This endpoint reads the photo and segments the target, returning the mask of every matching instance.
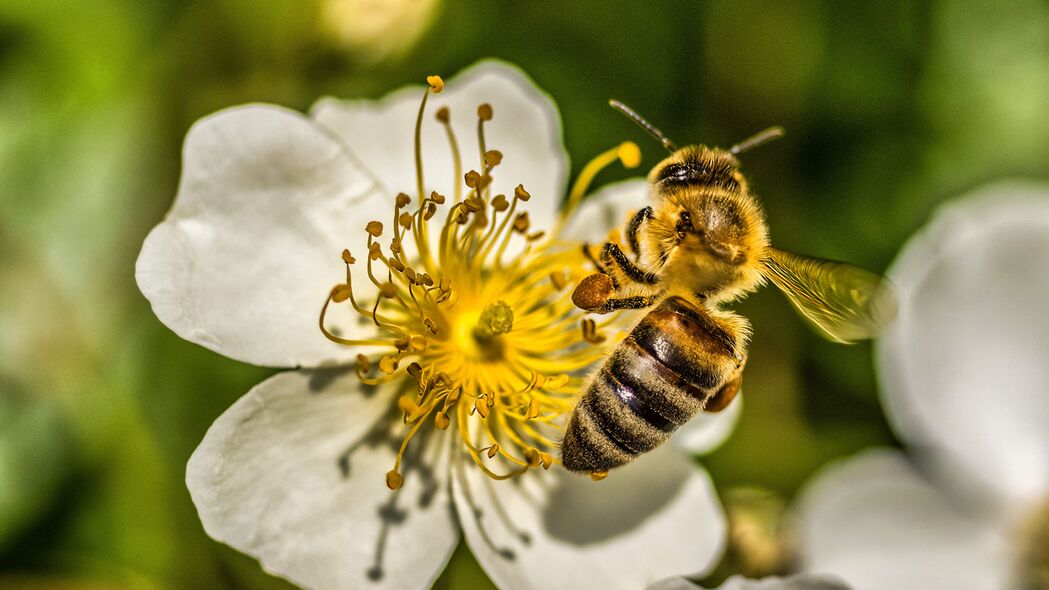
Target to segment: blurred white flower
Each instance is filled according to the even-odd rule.
[[[940,208],[932,222],[906,245],[888,274],[898,288],[900,315],[878,344],[878,365],[884,404],[892,424],[909,449],[911,458],[895,450],[873,450],[825,469],[800,497],[800,538],[806,570],[835,572],[859,590],[1049,588],[1049,214],[1049,185],[1012,182],[992,185]]]
[[[751,579],[740,576],[732,576],[714,590],[849,590],[848,586],[832,576],[809,574],[797,574],[789,577],[778,577],[774,576],[757,579]],[[662,580],[652,585],[648,586],[646,590],[703,590],[700,586],[696,585],[684,578],[674,577]]]
[[[720,557],[726,524],[708,475],[670,447],[646,455],[601,483],[571,475],[555,466],[559,419],[570,410],[585,367],[602,357],[604,346],[584,337],[566,291],[569,281],[585,272],[577,238],[602,239],[610,224],[568,225],[552,239],[542,231],[557,228],[567,165],[556,106],[517,69],[489,61],[449,82],[436,118],[425,117],[418,98],[441,91],[445,83],[432,77],[430,89],[407,88],[377,102],[321,100],[309,116],[264,104],[230,109],[198,121],[186,139],[182,180],[173,209],[147,238],[137,264],[137,281],[160,319],[181,336],[232,358],[260,365],[291,368],[254,387],[214,423],[187,466],[187,484],[209,535],[257,558],[266,570],[304,586],[318,588],[425,588],[438,577],[462,533],[479,562],[498,585],[509,588],[637,588],[668,575],[702,573]],[[639,183],[612,186],[588,199],[578,214],[584,220],[645,198]],[[698,423],[716,434],[696,437],[704,445],[716,445],[728,430],[715,419]],[[599,156],[596,166],[638,157],[633,145]],[[442,185],[453,189],[447,198],[433,190]]]
[[[334,39],[347,50],[347,54],[355,59],[370,62],[376,62],[404,54],[412,48],[433,22],[441,0],[321,0],[321,24]]]

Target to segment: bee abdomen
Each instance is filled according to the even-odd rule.
[[[706,315],[684,300],[670,298],[646,316],[613,352],[602,368],[589,382],[568,423],[562,445],[562,464],[572,471],[605,471],[623,464],[663,443],[675,429],[689,420],[723,384],[735,366],[735,341]]]

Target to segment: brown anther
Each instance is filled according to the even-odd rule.
[[[411,227],[414,219],[412,215],[406,212],[399,215],[399,223],[403,228],[407,229]]]
[[[584,340],[592,344],[599,344],[605,341],[605,337],[597,332],[596,323],[592,318],[584,318],[581,322],[582,333]]]
[[[359,370],[366,374],[370,371],[371,367],[369,358],[363,354],[357,354],[356,358],[358,363]]]
[[[428,203],[423,213],[424,220],[430,220],[436,213],[437,209],[437,205],[431,202],[432,203]]]
[[[424,286],[429,287],[435,284],[433,280],[427,273],[423,272],[418,274],[418,279],[420,284]]]
[[[390,267],[394,270],[398,272],[404,272],[405,268],[404,264],[399,261],[398,259],[394,258],[390,258],[389,263]]]
[[[477,171],[471,170],[464,174],[464,181],[467,187],[473,189],[477,188],[479,182],[482,176]]]
[[[379,292],[380,296],[384,298],[391,299],[395,297],[397,292],[396,288],[391,282],[387,282],[382,284],[379,288]]]
[[[470,213],[475,213],[482,210],[484,206],[484,202],[482,199],[475,197],[468,197],[463,203],[463,207]]]
[[[537,449],[533,448],[529,448],[525,450],[524,455],[529,467],[533,468],[537,467],[542,463],[540,453]]]
[[[593,481],[600,481],[604,479],[608,476],[608,471],[594,471],[589,475]]]
[[[557,271],[550,273],[549,278],[556,290],[560,290],[567,286],[567,279],[563,271]]]
[[[338,303],[347,300],[352,294],[352,290],[349,284],[342,284],[336,286],[333,290],[331,296],[331,301]]]
[[[355,262],[355,258],[353,257],[348,249],[344,249],[342,253],[342,260],[347,264],[352,264]]]
[[[545,230],[541,230],[532,233],[525,236],[527,241],[532,242],[539,240],[545,236]]]
[[[544,469],[549,469],[553,462],[553,457],[548,453],[544,452],[540,452],[540,460]]]
[[[369,258],[372,260],[376,260],[382,257],[381,247],[378,243],[374,242],[369,245]]]
[[[411,362],[406,369],[406,371],[412,378],[418,382],[421,378],[422,366],[417,362]]]
[[[499,194],[494,197],[491,202],[491,205],[494,210],[498,212],[503,212],[509,207],[509,203],[504,194]]]
[[[482,103],[477,110],[478,117],[483,121],[490,121],[493,117],[493,111],[492,106],[488,103]]]
[[[403,337],[394,341],[394,345],[398,351],[403,352],[407,351],[410,345],[410,341],[408,337]]]
[[[452,381],[450,377],[447,373],[443,372],[439,372],[437,375],[437,380],[447,389],[451,389]]]
[[[496,150],[489,150],[485,152],[484,157],[485,162],[489,169],[493,168],[499,165],[503,159],[503,155],[500,151]]]
[[[445,430],[449,427],[450,423],[450,418],[442,411],[438,411],[435,416],[435,425],[438,430]]]
[[[424,324],[428,331],[433,335],[438,335],[438,328],[435,322],[430,318],[424,318]]]
[[[390,245],[390,249],[392,253],[399,254],[402,252],[401,240],[397,238],[392,238]]]
[[[450,291],[451,287],[451,280],[447,277],[442,277],[442,278],[439,284],[440,291]]]
[[[520,233],[525,233],[528,229],[530,225],[530,220],[528,212],[522,212],[518,213],[514,220],[513,225],[514,230]]]
[[[476,188],[478,191],[482,191],[490,185],[492,181],[492,176],[488,174],[483,174],[479,179]]]
[[[445,196],[440,194],[435,191],[433,191],[430,196],[430,200],[437,204],[444,204],[446,200]]]
[[[383,224],[378,221],[371,221],[367,223],[365,228],[367,233],[368,233],[374,237],[381,237],[383,230]]]
[[[435,112],[435,117],[439,122],[444,123],[448,123],[450,120],[450,112],[448,107],[441,107]]]
[[[379,366],[379,370],[388,375],[393,374],[396,370],[398,366],[398,361],[393,357],[389,356],[385,356],[380,359]]]
[[[594,273],[584,278],[576,287],[572,295],[572,302],[579,308],[588,311],[596,310],[604,306],[614,291],[614,286],[609,276],[602,273]]]
[[[516,198],[522,201],[527,202],[531,197],[530,193],[524,189],[523,185],[519,185],[515,189],[515,198]]]
[[[489,407],[485,400],[484,395],[474,400],[474,409],[480,414],[482,418],[487,419],[489,412]]]
[[[386,485],[390,490],[395,491],[402,487],[404,480],[403,476],[395,469],[390,471],[386,475]]]
[[[403,273],[410,283],[416,284],[417,273],[410,267],[405,267]]]
[[[395,201],[395,206],[398,208],[402,208],[410,204],[411,200],[410,196],[402,192],[396,196]]]
[[[413,352],[420,352],[424,351],[427,347],[427,342],[425,338],[421,336],[416,335],[410,337],[409,342],[409,349]]]

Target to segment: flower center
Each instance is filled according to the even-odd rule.
[[[321,331],[329,340],[350,346],[378,348],[378,352],[357,355],[356,374],[362,383],[373,385],[392,383],[400,386],[398,402],[406,430],[394,468],[387,474],[387,486],[396,490],[404,483],[400,468],[407,445],[425,423],[445,431],[454,425],[466,453],[487,475],[501,480],[536,467],[548,468],[557,461],[552,454],[560,437],[560,418],[572,409],[587,367],[602,357],[600,329],[618,318],[608,316],[601,324],[585,319],[563,290],[586,273],[582,250],[549,237],[544,230],[534,231],[525,206],[532,196],[519,184],[511,196],[491,193],[492,173],[504,159],[501,152],[486,147],[484,126],[494,115],[491,105],[481,104],[476,111],[481,166],[462,174],[462,160],[447,108],[439,109],[436,119],[444,126],[458,184],[438,232],[429,224],[448,199],[435,191],[425,196],[421,156],[421,124],[429,94],[441,92],[443,80],[431,75],[418,114],[415,131],[416,206],[405,192],[394,197],[390,233],[378,219],[367,223],[368,250],[364,264],[375,296],[360,300],[349,269],[358,261],[348,250],[341,255],[346,266],[346,282],[333,287],[318,319]],[[586,167],[571,192],[561,219],[578,203],[598,170],[617,160],[632,167],[640,163],[636,147],[628,142],[600,156]],[[348,339],[337,336],[337,327],[326,324],[330,304],[347,304],[377,327],[374,339]]]

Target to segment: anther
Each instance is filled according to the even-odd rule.
[[[524,455],[529,467],[534,468],[539,466],[542,462],[541,458],[540,453],[537,449],[533,448],[529,448],[525,450]]]
[[[397,292],[395,287],[391,282],[387,282],[380,285],[379,290],[379,295],[383,298],[391,299],[395,297]]]
[[[450,119],[450,112],[448,107],[442,107],[437,110],[435,114],[435,118],[440,122],[445,124],[449,123]]]
[[[383,230],[383,224],[378,221],[369,221],[365,228],[367,232],[374,237],[381,237]]]
[[[428,221],[436,214],[437,208],[436,204],[431,202],[427,204],[426,208],[423,214],[424,220]]]
[[[438,411],[435,416],[435,424],[436,428],[443,431],[447,429],[450,424],[450,418],[442,411]]]
[[[369,245],[369,258],[372,260],[376,260],[382,257],[381,246],[377,243],[373,242],[373,243]]]
[[[484,159],[489,169],[493,168],[499,165],[503,159],[503,155],[500,151],[496,150],[487,150],[484,155]]]
[[[409,342],[409,350],[412,352],[420,352],[424,351],[427,347],[427,342],[425,338],[421,336],[416,335],[410,337]]]
[[[563,271],[557,271],[550,273],[549,278],[555,289],[559,291],[563,289],[567,286],[567,279]]]
[[[608,471],[594,471],[590,473],[591,480],[595,481],[599,481],[605,479],[608,475]]]
[[[519,233],[526,233],[530,225],[530,219],[527,211],[517,214],[513,223],[513,229]]]
[[[395,468],[386,474],[386,485],[390,490],[395,491],[399,489],[404,484],[404,478]]]
[[[366,374],[370,371],[370,361],[366,355],[362,354],[357,354],[356,358],[358,362],[358,369]]]
[[[357,260],[353,257],[348,249],[344,249],[342,253],[342,260],[347,264],[353,264]]]
[[[597,332],[596,327],[596,322],[590,318],[584,318],[581,322],[582,333],[584,340],[592,344],[599,344],[605,341],[605,337]]]
[[[492,106],[488,103],[484,103],[478,106],[477,113],[479,118],[483,121],[490,121],[493,117],[493,111]]]
[[[385,356],[380,359],[379,365],[379,369],[384,373],[388,375],[392,375],[396,370],[398,366],[398,361],[393,357],[389,356]]]
[[[331,301],[338,303],[344,301],[352,296],[352,290],[349,284],[341,284],[334,288],[331,295]]]
[[[516,198],[522,201],[527,202],[531,197],[530,193],[524,189],[523,185],[519,185],[515,189],[515,198]]]
[[[435,191],[430,194],[430,200],[439,205],[444,204],[446,200],[445,196],[438,193]]]
[[[639,147],[633,142],[627,141],[620,144],[617,151],[617,155],[620,161],[625,168],[630,169],[638,167],[641,162],[641,153]]]
[[[553,456],[549,453],[540,451],[539,456],[540,454],[540,460],[544,469],[548,470],[553,462]]]
[[[482,396],[476,399],[474,403],[474,409],[480,414],[482,418],[486,419],[489,415],[489,407],[485,400],[485,394],[482,394]]]
[[[394,341],[394,346],[399,352],[403,352],[407,351],[410,345],[410,341],[408,337],[403,337]]]
[[[479,172],[471,170],[464,174],[464,181],[467,187],[472,189],[476,189],[480,181],[481,176]]]
[[[432,286],[434,283],[433,279],[426,273],[424,272],[418,274],[418,282],[422,285],[428,287]]]
[[[405,193],[401,192],[396,196],[395,201],[395,206],[398,208],[402,208],[406,206],[411,203],[411,198]]]
[[[526,416],[528,419],[532,419],[537,418],[540,414],[540,404],[538,399],[532,399],[529,405],[528,412]]]
[[[419,405],[413,400],[410,397],[398,397],[397,403],[398,407],[405,416],[406,420],[419,411]]]
[[[499,452],[501,446],[497,443],[493,443],[487,450],[486,454],[489,459],[494,458]]]
[[[406,372],[415,380],[419,382],[421,378],[422,366],[417,362],[411,362],[406,369]]]
[[[509,203],[505,195],[499,194],[494,197],[491,202],[491,206],[495,211],[500,212],[505,211],[509,207]]]
[[[466,210],[471,213],[475,213],[482,210],[484,206],[484,202],[482,199],[472,196],[463,201],[463,205]]]
[[[406,212],[400,215],[399,219],[399,223],[403,228],[407,229],[411,227],[413,222],[413,216]]]
[[[538,241],[544,237],[546,233],[545,230],[540,230],[526,235],[525,237],[527,241],[532,242]]]
[[[442,92],[444,88],[444,83],[441,77],[437,75],[431,75],[426,78],[427,82],[434,94],[437,94]]]
[[[405,267],[403,273],[410,283],[416,284],[417,273],[410,267]]]
[[[394,270],[398,272],[402,272],[405,270],[405,266],[399,260],[395,258],[391,258],[389,261],[390,267]]]
[[[431,334],[436,336],[438,333],[438,328],[435,322],[430,318],[424,318],[424,324],[427,329]]]
[[[402,251],[401,240],[395,237],[391,240],[390,247],[391,252],[399,255]]]

